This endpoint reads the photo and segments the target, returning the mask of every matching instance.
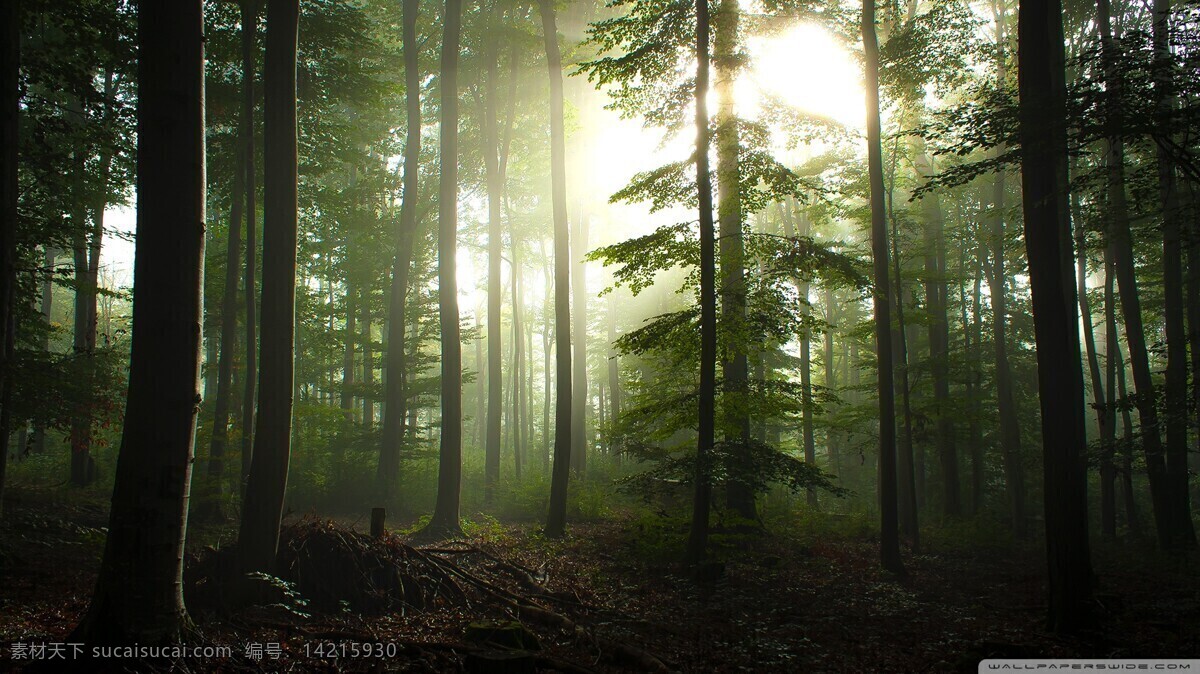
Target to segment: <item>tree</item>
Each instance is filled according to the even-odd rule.
[[[736,53],[739,37],[740,8],[737,0],[722,0],[714,17],[714,60],[718,101],[715,137],[717,154],[718,211],[720,271],[721,319],[730,338],[722,357],[723,380],[726,391],[724,421],[725,443],[744,444],[749,440],[750,422],[747,401],[749,370],[745,336],[746,309],[745,249],[743,235],[742,173],[739,164],[740,144],[739,121],[735,113],[734,83],[739,69],[739,59]],[[728,504],[744,520],[756,519],[755,495],[748,486],[735,479],[730,481],[727,491]]]
[[[224,494],[224,458],[228,437],[233,369],[233,353],[237,346],[237,288],[241,241],[241,228],[245,195],[245,164],[235,166],[232,192],[230,196],[229,226],[227,240],[224,296],[221,303],[221,332],[218,363],[217,387],[207,477],[212,482],[208,486],[212,500],[208,505],[207,515],[219,519],[225,519],[221,500]],[[242,124],[241,132],[246,133],[248,125]],[[245,139],[238,144],[245,148]],[[248,127],[252,134],[252,124]],[[253,217],[249,220],[253,227]]]
[[[1089,625],[1092,574],[1088,538],[1085,470],[1083,456],[1086,449],[1084,390],[1073,278],[1069,213],[1067,208],[1064,48],[1060,0],[1021,0],[1018,21],[1019,131],[1020,135],[1025,243],[1028,260],[1037,351],[1039,395],[1042,419],[1046,541],[1049,581],[1048,628],[1058,632],[1068,632]]]
[[[501,303],[503,292],[501,281],[503,230],[501,219],[503,182],[497,154],[500,150],[496,115],[497,101],[496,62],[498,58],[498,38],[489,35],[485,54],[487,74],[483,119],[484,161],[486,179],[488,211],[487,332],[487,410],[485,440],[485,478],[490,494],[499,478],[501,458],[501,421],[503,397]],[[513,243],[515,250],[516,240],[514,236]],[[490,10],[495,13],[495,5]],[[515,264],[513,274],[516,279]]]
[[[273,571],[290,462],[294,368],[297,228],[297,171],[296,62],[300,0],[267,0],[267,41],[264,68],[264,221],[263,244],[261,364],[257,423],[251,469],[247,482],[238,541],[242,568],[247,571]]]
[[[715,435],[716,320],[715,243],[712,188],[709,165],[709,124],[706,100],[709,87],[709,23],[708,0],[696,0],[696,41],[697,69],[694,100],[696,133],[695,152],[700,229],[701,341],[697,448],[696,452],[692,516],[685,558],[692,563],[699,563],[704,557],[706,552],[711,494],[711,458]]]
[[[1157,173],[1163,232],[1163,276],[1165,332],[1167,357],[1165,389],[1165,473],[1160,490],[1165,492],[1161,499],[1162,507],[1168,510],[1164,518],[1169,530],[1159,533],[1160,544],[1167,549],[1190,549],[1196,547],[1196,537],[1189,507],[1187,383],[1187,341],[1184,323],[1183,271],[1182,265],[1183,227],[1173,158],[1163,142],[1157,149]],[[1155,95],[1161,136],[1169,137],[1169,119],[1175,103],[1170,92],[1172,61],[1169,27],[1171,13],[1170,0],[1156,0],[1153,4],[1153,38],[1155,70]]]
[[[458,72],[462,5],[461,0],[446,0],[440,74],[440,182],[438,227],[438,288],[441,353],[441,429],[437,499],[433,515],[427,529],[430,535],[450,535],[461,531],[459,517],[462,463],[462,383],[461,346],[456,274],[458,170]]]
[[[388,494],[399,476],[399,462],[406,412],[405,313],[414,240],[417,226],[417,203],[421,138],[420,76],[418,68],[418,47],[415,35],[420,0],[404,0],[402,12],[403,50],[405,72],[406,130],[403,158],[402,199],[399,223],[395,234],[397,250],[393,264],[389,301],[383,427],[377,479],[384,494]]]
[[[257,372],[257,308],[256,277],[257,255],[256,172],[254,119],[255,95],[254,82],[259,0],[241,0],[242,92],[242,111],[243,167],[245,188],[246,242],[244,282],[245,322],[245,362],[243,399],[242,403],[241,464],[240,483],[244,485],[248,477],[252,460],[255,424]]]
[[[548,537],[560,537],[565,534],[567,495],[572,452],[572,397],[570,295],[570,234],[567,217],[565,155],[565,133],[562,70],[553,0],[539,0],[550,85],[550,119],[552,202],[554,229],[554,288],[556,369],[555,431],[549,512],[545,532]]]
[[[12,385],[10,370],[13,364],[15,323],[13,317],[13,307],[16,296],[16,277],[15,264],[19,193],[18,172],[18,120],[20,112],[20,34],[21,16],[20,3],[15,0],[4,6],[5,43],[0,63],[0,87],[2,87],[2,120],[3,156],[0,160],[0,194],[2,198],[0,218],[0,515],[3,515],[3,498],[8,459],[9,435],[11,419]]]
[[[876,350],[878,370],[879,426],[879,491],[881,518],[881,562],[884,569],[900,574],[905,572],[900,555],[898,521],[895,394],[892,357],[889,274],[889,258],[883,176],[879,103],[879,49],[876,33],[874,0],[864,0],[861,25],[864,46],[868,163],[870,187],[871,241],[874,275],[873,296]]]
[[[138,7],[138,72],[137,247],[134,271],[133,323],[129,391],[104,555],[92,602],[72,639],[95,643],[157,643],[178,641],[190,625],[181,594],[183,553],[199,391],[205,202],[203,2],[144,1]]]

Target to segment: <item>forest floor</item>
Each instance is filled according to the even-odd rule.
[[[368,614],[242,610],[218,616],[192,610],[201,628],[195,643],[231,645],[229,657],[149,663],[126,660],[107,668],[191,671],[597,671],[973,672],[983,657],[1200,657],[1200,581],[1194,563],[1103,545],[1095,551],[1100,629],[1074,638],[1055,637],[1043,630],[1044,598],[1043,556],[1037,545],[1007,546],[976,540],[970,546],[939,537],[925,554],[904,556],[909,574],[902,579],[878,569],[877,544],[867,527],[804,527],[799,535],[717,533],[717,556],[726,562],[720,576],[698,585],[670,556],[670,547],[683,533],[678,522],[631,514],[608,521],[574,524],[566,540],[546,540],[533,523],[476,525],[458,542],[417,545],[422,557],[434,556],[469,589],[459,600],[433,600],[427,609]],[[88,605],[102,550],[106,515],[101,506],[21,492],[11,494],[0,529],[0,671],[30,663],[14,659],[14,645],[63,642]],[[540,643],[536,659],[524,660],[471,640],[469,625],[519,616]],[[330,652],[363,642],[383,645],[384,657]],[[342,532],[359,521],[309,521],[314,530]],[[30,670],[67,671],[46,660]],[[266,648],[258,659],[246,653],[249,642]],[[388,538],[392,550],[409,549],[399,537]]]

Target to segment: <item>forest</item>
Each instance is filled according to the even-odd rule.
[[[1195,526],[1200,490],[1200,12],[1197,0],[4,0],[0,261],[0,670],[42,671],[780,672],[969,672],[1100,659],[1110,668],[1200,668],[1200,583]]]

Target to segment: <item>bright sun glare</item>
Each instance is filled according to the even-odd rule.
[[[777,36],[751,39],[748,45],[754,64],[744,80],[748,102],[754,107],[760,97],[757,91],[764,91],[805,112],[825,117],[855,128],[863,128],[865,105],[861,71],[845,47],[826,30],[813,24],[801,24]]]

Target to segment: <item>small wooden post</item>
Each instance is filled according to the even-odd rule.
[[[384,507],[376,507],[371,509],[370,535],[374,538],[379,538],[383,536],[385,528],[384,528],[386,512]]]

